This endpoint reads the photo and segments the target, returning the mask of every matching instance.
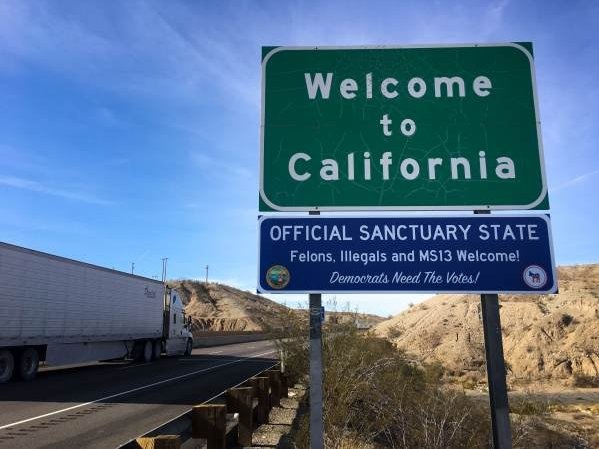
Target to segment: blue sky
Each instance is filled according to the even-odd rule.
[[[137,273],[152,277],[161,273],[161,257],[169,257],[168,277],[203,277],[205,264],[210,264],[210,278],[252,290],[256,285],[260,87],[260,57],[262,45],[361,45],[533,41],[556,259],[558,265],[599,262],[599,150],[599,76],[599,4],[595,1],[529,1],[415,2],[149,1],[39,1],[1,0],[0,9],[0,240],[127,271],[134,261]],[[360,310],[386,314],[398,312],[415,297],[390,295],[336,297],[341,305],[348,300]]]

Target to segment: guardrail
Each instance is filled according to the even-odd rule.
[[[280,405],[280,399],[288,397],[288,378],[282,370],[279,362],[263,371],[212,398],[207,402],[193,407],[188,411],[155,429],[122,445],[117,449],[181,449],[203,447],[209,449],[222,449],[243,446],[252,446],[252,432],[261,424],[267,423],[270,411],[273,407]],[[206,441],[202,447],[201,439]]]

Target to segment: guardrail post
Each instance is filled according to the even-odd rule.
[[[252,393],[253,389],[252,387],[247,387],[245,388],[232,388],[227,391],[227,408],[229,412],[239,412],[238,435],[238,443],[242,446],[252,446],[253,418],[253,412],[252,405],[253,397]]]
[[[226,437],[226,406],[218,404],[204,404],[192,407],[192,438],[203,438],[207,439],[207,449],[224,449]]]
[[[252,387],[252,394],[254,398],[258,398],[259,396],[259,388],[257,379],[255,377],[250,379],[249,380],[247,384],[248,385]]]
[[[286,375],[282,373],[281,378],[281,397],[284,398],[288,398],[288,380]]]
[[[160,435],[162,436],[150,437],[145,437],[137,438],[136,441],[137,444],[140,449],[181,449],[181,440],[179,435]]]
[[[258,387],[259,392],[258,395],[259,404],[258,407],[258,418],[260,423],[263,424],[267,422],[270,409],[269,392],[269,377],[255,377]]]
[[[281,370],[269,370],[268,373],[271,385],[271,407],[280,406],[281,388]]]

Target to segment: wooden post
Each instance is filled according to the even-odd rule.
[[[269,392],[269,377],[257,377],[256,380],[258,384],[259,392],[258,401],[259,399],[258,412],[258,419],[261,424],[268,422],[268,418],[270,409]]]
[[[259,396],[259,389],[258,382],[256,378],[250,378],[247,384],[248,385],[252,387],[252,394],[254,398],[258,398]]]
[[[253,397],[252,393],[253,389],[252,387],[246,387],[244,388],[232,388],[227,391],[227,407],[229,412],[235,412],[239,413],[238,430],[238,444],[241,446],[252,446],[253,418],[253,412],[252,405]]]
[[[181,440],[179,435],[162,435],[155,437],[142,437],[136,439],[137,446],[141,449],[181,449]]]
[[[271,388],[271,407],[280,406],[281,388],[281,370],[269,370],[268,375],[270,380]]]
[[[225,449],[226,423],[226,406],[219,404],[205,404],[192,407],[192,438],[203,438],[207,439],[207,449]]]

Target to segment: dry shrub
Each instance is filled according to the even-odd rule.
[[[440,364],[421,369],[408,361],[403,353],[386,340],[359,334],[351,323],[326,325],[323,337],[324,386],[323,391],[326,447],[336,449],[351,448],[378,448],[382,447],[435,449],[448,448],[488,448],[489,423],[488,414],[482,411],[461,392],[444,389],[440,381],[444,372]],[[284,338],[278,338],[277,345],[286,352],[286,369],[308,369],[308,350],[307,327],[305,322],[300,325],[289,324]],[[309,448],[308,417],[302,417],[295,439],[298,448]]]
[[[573,386],[581,388],[599,388],[599,376],[592,376],[576,373],[573,377]]]
[[[286,316],[282,317],[282,322],[286,323],[284,327],[280,328],[274,328],[272,327],[267,329],[279,351],[279,355],[284,366],[285,371],[292,384],[300,380],[307,374],[309,367],[308,318],[307,313],[289,308],[284,312]]]
[[[324,390],[325,446],[329,449],[357,448],[362,449],[394,448],[401,449],[487,449],[492,447],[488,404],[468,398],[462,391],[443,384],[443,368],[439,365],[417,366],[406,358],[403,353],[386,340],[358,333],[351,323],[327,325],[323,334]],[[541,441],[549,447],[561,448],[568,439],[553,430],[549,431],[537,417],[547,411],[545,407],[529,401],[514,406],[523,416],[514,415],[512,427],[514,448],[537,449],[536,441]],[[287,326],[290,334],[280,337],[277,344],[286,351],[286,367],[306,376],[308,368],[308,329],[305,318],[300,324]],[[300,418],[293,435],[297,449],[309,449],[309,413]]]
[[[387,332],[387,336],[389,339],[393,339],[398,338],[403,334],[403,331],[400,326],[395,325],[388,328]]]
[[[510,401],[510,412],[520,415],[529,415],[540,416],[548,414],[550,411],[550,407],[549,403],[543,400],[535,399],[521,398],[517,398]]]

